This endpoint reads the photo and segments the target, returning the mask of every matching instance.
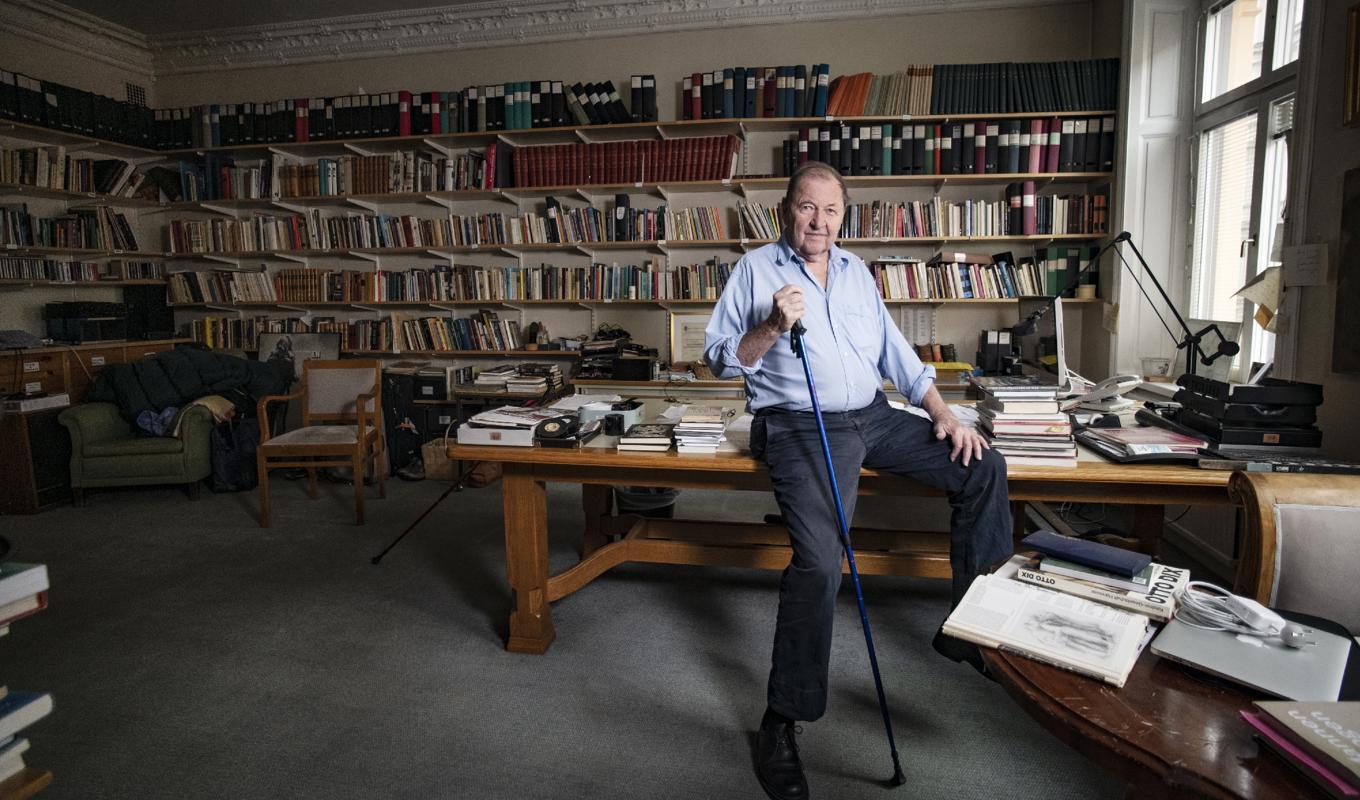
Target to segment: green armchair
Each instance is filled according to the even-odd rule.
[[[210,475],[210,436],[215,423],[211,410],[202,406],[191,406],[185,410],[178,437],[150,437],[141,435],[120,414],[117,406],[111,403],[93,402],[69,407],[58,416],[59,422],[69,430],[72,442],[70,468],[73,499],[78,506],[84,504],[83,489],[136,485],[185,484],[191,499],[197,499],[200,481]]]

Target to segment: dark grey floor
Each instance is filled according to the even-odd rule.
[[[59,508],[34,517],[0,517],[0,527],[17,545],[16,559],[49,564],[52,606],[0,639],[0,684],[52,691],[56,712],[30,729],[29,764],[54,770],[56,780],[43,798],[760,798],[751,770],[750,731],[761,713],[777,586],[774,572],[634,565],[617,569],[552,609],[559,638],[545,657],[509,654],[501,647],[508,612],[498,487],[455,494],[377,568],[368,559],[443,491],[441,484],[392,482],[388,499],[371,501],[369,525],[353,526],[349,487],[329,484],[318,502],[307,501],[301,484],[275,479],[275,527],[257,528],[254,495],[210,495],[194,503],[170,487],[93,492],[88,508]],[[1095,798],[1120,796],[1123,789],[1033,723],[995,684],[934,654],[927,642],[947,610],[947,588],[941,581],[866,578],[865,587],[908,785],[890,792],[880,787],[891,766],[851,592],[844,590],[832,666],[833,695],[827,717],[805,727],[802,751],[816,798]],[[759,519],[772,502],[764,495],[687,492],[680,500],[681,515]],[[559,488],[550,495],[554,570],[571,563],[580,527],[578,489]]]

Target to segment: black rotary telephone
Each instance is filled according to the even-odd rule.
[[[559,416],[539,422],[535,427],[534,438],[536,444],[551,447],[578,447],[593,438],[601,432],[602,426],[601,420],[597,419],[582,423],[577,416]]]

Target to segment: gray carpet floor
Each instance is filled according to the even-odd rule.
[[[86,508],[61,507],[33,517],[0,517],[0,527],[16,544],[15,560],[46,562],[51,573],[51,606],[0,638],[0,685],[52,691],[56,711],[29,730],[28,763],[56,773],[46,798],[760,798],[751,769],[752,730],[762,711],[778,580],[776,572],[639,565],[620,567],[552,608],[558,639],[543,658],[503,650],[508,606],[498,486],[453,494],[378,567],[368,560],[440,494],[442,484],[390,482],[387,500],[371,499],[369,525],[354,526],[349,486],[325,485],[319,501],[308,501],[303,484],[275,478],[275,527],[257,527],[254,494],[205,495],[195,503],[173,487],[94,491]],[[943,581],[865,578],[865,589],[908,785],[883,789],[891,767],[849,582],[842,595],[832,666],[833,693],[826,717],[803,728],[802,751],[815,798],[1114,798],[1123,787],[1040,728],[996,685],[932,652],[928,641],[947,611],[948,591]],[[774,507],[766,494],[690,492],[679,498],[680,516],[756,519]],[[550,498],[553,570],[572,564],[581,529],[579,488],[554,486]]]

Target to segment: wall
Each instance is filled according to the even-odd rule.
[[[1347,27],[1346,12],[1351,3],[1338,0],[1325,0],[1308,6],[1306,13],[1321,13],[1321,47],[1302,52],[1301,79],[1316,75],[1314,87],[1315,106],[1310,122],[1313,168],[1308,177],[1302,233],[1297,238],[1306,243],[1326,243],[1333,268],[1358,269],[1360,265],[1338,265],[1342,182],[1345,171],[1360,167],[1360,126],[1346,128],[1341,125]],[[1327,286],[1294,288],[1302,293],[1297,321],[1298,328],[1295,379],[1324,385],[1324,399],[1319,422],[1324,431],[1324,449],[1329,456],[1360,460],[1360,427],[1354,423],[1354,412],[1360,405],[1360,376],[1334,373],[1331,369],[1333,347],[1360,347],[1360,342],[1332,342],[1335,307],[1334,278]]]

